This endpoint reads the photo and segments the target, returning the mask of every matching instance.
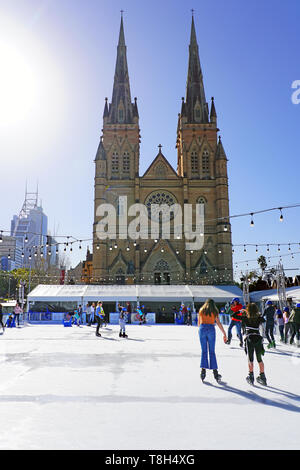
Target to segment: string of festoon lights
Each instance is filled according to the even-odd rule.
[[[24,245],[21,257],[25,257],[26,244],[29,243],[28,235],[40,236],[47,240],[45,244],[31,245],[28,249],[29,253],[28,260],[39,257],[43,259],[45,249],[48,256],[52,256],[52,248],[54,248],[57,256],[59,253],[59,247],[62,246],[64,252],[73,251],[73,245],[77,245],[81,251],[83,243],[94,242],[93,238],[84,238],[80,239],[71,235],[55,235],[55,243],[51,244],[52,237],[41,233],[27,232],[24,239]],[[231,244],[233,254],[236,248],[243,247],[244,252],[247,253],[247,247],[255,247],[256,253],[258,253],[260,248],[266,248],[268,258],[287,256],[293,257],[300,252],[291,252],[291,247],[296,245],[300,247],[300,242],[294,242],[276,243],[253,243]],[[218,221],[224,222],[223,231],[228,232],[228,224],[230,219],[249,216],[250,218],[250,226],[254,227],[254,216],[260,214],[275,211],[279,211],[279,221],[283,223],[283,210],[300,207],[300,203],[296,204],[276,207],[233,215],[226,217],[220,217],[213,219],[205,219],[205,223]],[[135,248],[142,249],[146,254],[149,250],[149,239],[145,242],[122,240],[123,243],[127,242],[126,251],[130,251],[131,245]],[[269,256],[270,248],[274,246],[278,247],[276,251],[280,252],[282,246],[288,246],[289,253],[278,256]],[[216,245],[212,245],[208,248],[204,247],[200,249],[207,255],[213,248],[218,249],[218,253],[222,254],[222,248]],[[222,270],[227,271],[227,266],[221,265],[214,265],[213,270],[218,272],[218,279]],[[117,240],[110,240],[109,250],[117,249],[119,245]],[[237,268],[239,264],[246,264],[258,260],[242,260],[234,263]],[[2,243],[4,234],[10,234],[10,230],[0,230],[0,243]],[[101,242],[97,242],[94,246],[98,251],[100,248]],[[175,251],[177,255],[181,252],[177,247]],[[169,274],[179,277],[178,272]],[[97,280],[100,281],[105,281],[105,276]],[[191,278],[187,272],[186,280]],[[154,239],[154,243],[158,243],[159,239]],[[162,254],[165,249],[163,245],[161,249]],[[177,234],[177,240],[182,239]],[[58,238],[65,241],[57,241]],[[195,250],[189,250],[191,254]],[[143,273],[142,277],[148,275]],[[204,236],[204,232],[199,234]],[[10,259],[10,249],[8,256]],[[106,279],[110,279],[109,274]],[[150,277],[153,274],[149,273]]]

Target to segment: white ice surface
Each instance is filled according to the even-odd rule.
[[[128,325],[128,339],[119,338],[117,325],[102,330],[103,339],[95,337],[95,327],[68,328],[58,325],[30,325],[22,328],[7,329],[0,339],[0,423],[0,449],[148,449],[300,449],[300,348],[279,344],[276,350],[266,351],[264,358],[268,388],[257,385],[252,387],[246,383],[247,361],[244,350],[240,348],[235,332],[230,346],[223,344],[221,332],[217,331],[217,356],[219,368],[226,385],[217,385],[210,370],[205,385],[199,378],[200,348],[197,327],[169,325],[143,326]],[[255,377],[259,373],[255,364]]]

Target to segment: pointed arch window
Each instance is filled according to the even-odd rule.
[[[130,157],[129,152],[124,152],[123,157],[123,172],[125,173],[129,173],[130,171]]]
[[[123,107],[120,107],[118,110],[118,120],[120,123],[124,122],[124,111]]]
[[[191,154],[191,169],[192,173],[198,173],[198,155],[197,151],[192,151]]]
[[[117,152],[114,152],[112,155],[112,174],[115,174],[119,172],[119,156]]]
[[[198,211],[199,209],[199,214],[203,214],[204,217],[205,215],[205,213],[207,201],[206,201],[205,197],[201,196],[197,199],[197,203],[199,206]]]
[[[203,152],[202,159],[202,174],[205,178],[206,177],[210,175],[210,168],[209,153],[207,149],[206,148]]]

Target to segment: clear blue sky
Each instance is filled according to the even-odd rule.
[[[30,189],[34,189],[38,180],[43,207],[49,219],[49,228],[57,227],[58,233],[83,238],[92,237],[94,182],[94,159],[101,132],[104,97],[111,99],[121,9],[125,10],[124,21],[132,97],[138,97],[141,133],[141,173],[145,170],[157,154],[157,145],[161,143],[166,157],[176,169],[175,149],[177,117],[185,91],[191,19],[191,8],[195,10],[195,22],[207,100],[214,96],[222,139],[228,159],[231,215],[299,202],[299,145],[300,105],[291,103],[292,82],[300,78],[298,49],[300,4],[298,0],[257,0],[173,1],[169,0],[146,2],[131,0],[124,1],[86,0],[2,0],[0,6],[0,45],[13,47],[23,66],[15,69],[15,77],[22,77],[22,67],[29,65],[36,84],[34,90],[30,89],[30,74],[24,69],[25,82],[16,84],[31,106],[31,118],[10,119],[9,125],[2,125],[8,109],[0,111],[1,197],[0,225],[2,229],[9,228],[12,215],[20,210],[23,199],[26,178]],[[279,212],[256,216],[254,228],[250,228],[250,218],[235,219],[232,224],[233,243],[270,243],[299,242],[300,208],[284,211],[284,223],[279,223]],[[258,258],[254,248],[245,254],[240,250],[234,254],[234,261]],[[300,255],[283,259],[286,268],[298,268]],[[73,265],[81,258],[76,248],[72,260]],[[274,248],[269,254],[279,254]],[[289,253],[283,247],[281,253]]]

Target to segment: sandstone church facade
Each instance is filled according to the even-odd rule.
[[[132,101],[130,88],[123,20],[121,20],[112,97],[111,103],[105,100],[102,135],[95,159],[95,203],[93,237],[93,282],[108,283],[176,284],[181,283],[208,284],[231,284],[233,279],[231,229],[229,214],[227,159],[220,136],[218,138],[217,116],[213,97],[209,108],[206,100],[194,21],[192,17],[186,92],[178,118],[176,147],[177,151],[177,167],[175,171],[163,154],[160,145],[158,153],[144,174],[139,175],[140,145],[139,113],[136,98]],[[205,217],[203,247],[199,250],[187,250],[185,237],[165,239],[161,237],[154,239],[113,239],[100,240],[97,234],[97,225],[100,219],[96,212],[99,205],[107,203],[113,204],[117,211],[117,219],[121,216],[118,206],[119,196],[127,196],[128,207],[136,202],[148,206],[153,203],[170,205],[175,204],[202,204]]]

